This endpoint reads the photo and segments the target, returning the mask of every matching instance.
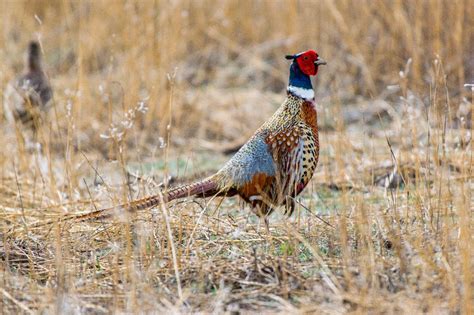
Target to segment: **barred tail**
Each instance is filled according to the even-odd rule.
[[[114,215],[120,216],[155,207],[159,205],[161,201],[168,202],[173,200],[192,196],[203,197],[207,197],[215,195],[219,195],[223,193],[219,188],[217,182],[212,177],[193,183],[180,186],[171,189],[161,195],[154,195],[110,208],[101,209],[84,214],[71,217],[65,220],[84,221],[94,219],[106,219]]]

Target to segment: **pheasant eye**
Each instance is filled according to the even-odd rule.
[[[308,57],[306,56],[304,56],[304,60],[308,60]]]

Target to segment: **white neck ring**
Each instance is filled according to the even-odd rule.
[[[296,96],[307,100],[310,100],[314,99],[315,94],[313,89],[307,89],[299,87],[297,87],[289,85],[287,89],[290,92]]]

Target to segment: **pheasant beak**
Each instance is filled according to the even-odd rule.
[[[325,65],[328,63],[323,59],[318,57],[318,58],[315,62],[314,61],[315,65],[319,66],[320,65]]]

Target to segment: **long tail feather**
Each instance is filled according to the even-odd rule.
[[[83,221],[95,219],[105,219],[115,215],[119,216],[122,215],[127,215],[139,211],[155,207],[159,205],[162,201],[167,202],[178,199],[192,196],[203,197],[207,197],[223,193],[219,191],[218,185],[212,177],[197,182],[176,187],[169,190],[161,195],[154,195],[110,208],[101,209],[84,214],[71,217],[65,220]]]

